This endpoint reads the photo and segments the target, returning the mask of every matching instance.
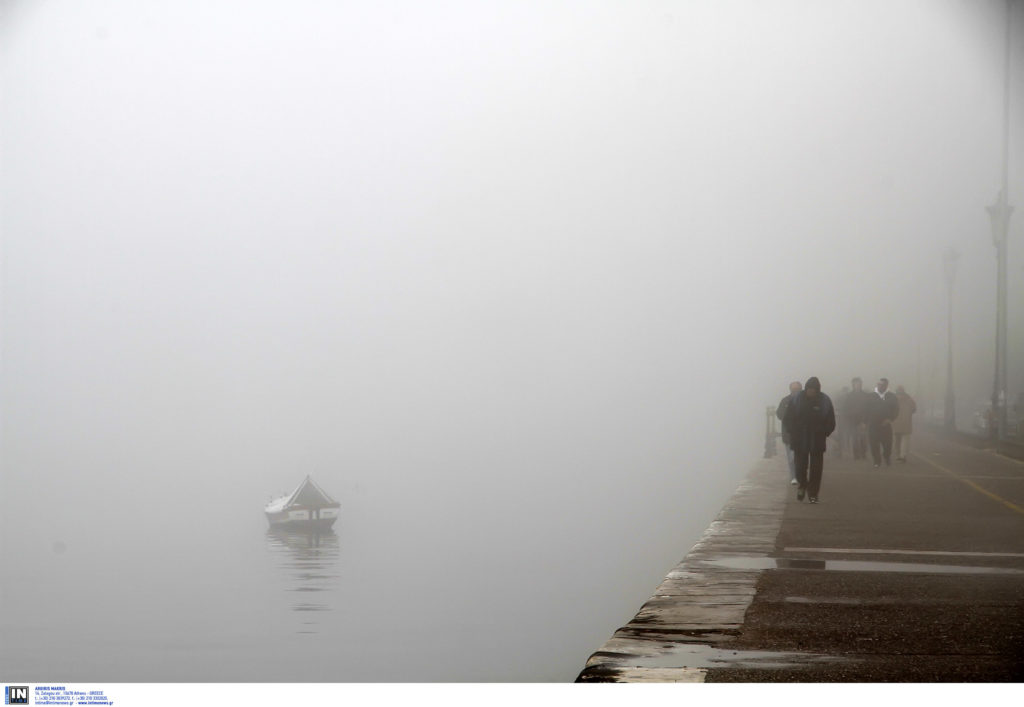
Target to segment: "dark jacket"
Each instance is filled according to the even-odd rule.
[[[812,400],[808,398],[805,390],[800,392],[787,409],[783,423],[790,431],[790,446],[796,451],[823,453],[826,449],[825,439],[834,431],[836,424],[834,408],[831,400],[825,393],[820,393]]]
[[[781,399],[776,409],[777,418],[782,421],[781,428],[782,440],[784,445],[789,446],[790,444],[790,432],[785,417],[785,413],[794,397],[791,393]]]
[[[877,393],[873,392],[868,395],[868,401],[866,415],[866,420],[869,426],[878,427],[882,425],[883,421],[887,421],[891,422],[896,419],[899,412],[899,402],[897,396],[888,390],[884,393],[884,397],[880,397]]]
[[[842,402],[843,406],[841,412],[844,419],[844,424],[854,425],[858,425],[865,422],[867,410],[872,394],[862,390],[851,390]]]

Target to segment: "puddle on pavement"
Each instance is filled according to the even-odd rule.
[[[627,662],[617,663],[623,667],[658,668],[712,668],[735,667],[753,669],[783,669],[797,667],[802,664],[817,664],[829,662],[840,662],[847,659],[834,656],[815,654],[746,650],[733,650],[698,644],[672,644],[665,646],[667,652],[653,656],[631,656]]]
[[[881,598],[867,599],[843,597],[814,597],[786,596],[783,601],[787,603],[825,605],[848,605],[861,606],[868,605],[873,606],[890,605],[894,605],[898,602],[893,598]]]
[[[830,560],[737,556],[701,561],[705,565],[730,569],[745,570],[797,569],[818,570],[876,572],[966,574],[1024,574],[1024,570],[1008,568],[893,562]]]

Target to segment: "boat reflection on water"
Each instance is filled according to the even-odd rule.
[[[333,531],[303,531],[271,529],[267,531],[267,546],[289,584],[287,591],[292,596],[291,609],[303,615],[303,627],[298,633],[316,633],[316,612],[325,612],[333,609],[324,601],[337,582],[336,567],[339,555],[339,538]]]

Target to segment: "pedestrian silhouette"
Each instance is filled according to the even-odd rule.
[[[899,403],[897,398],[888,388],[888,380],[881,377],[872,395],[868,395],[867,418],[869,442],[875,468],[880,467],[883,457],[887,466],[891,464],[891,457],[893,437],[892,423],[896,418],[899,412]]]
[[[910,448],[910,440],[912,432],[912,417],[917,408],[915,400],[906,392],[904,386],[898,384],[896,395],[899,407],[898,413],[893,422],[894,445],[897,462],[906,463]]]
[[[818,503],[823,471],[823,460],[826,449],[826,438],[834,431],[836,422],[834,409],[830,398],[821,391],[821,385],[817,377],[811,377],[786,410],[784,424],[789,427],[791,444],[794,453],[796,478],[798,483],[797,500],[802,501],[807,494],[811,503]]]
[[[789,385],[790,393],[781,399],[776,409],[776,415],[782,422],[782,439],[790,472],[790,483],[796,486],[797,482],[796,478],[794,452],[790,444],[790,435],[785,417],[786,411],[791,403],[800,391],[802,387],[800,381],[793,381]]]

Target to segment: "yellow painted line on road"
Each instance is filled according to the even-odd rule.
[[[972,488],[982,494],[1018,513],[1024,515],[1024,508],[1007,500],[975,483],[968,479],[961,476],[949,469],[917,453],[912,453],[912,455],[942,471]]]
[[[1002,461],[1005,461],[1018,466],[1024,466],[1024,461],[1018,460],[999,453],[995,450],[984,450],[984,453],[990,457],[996,458]]]

